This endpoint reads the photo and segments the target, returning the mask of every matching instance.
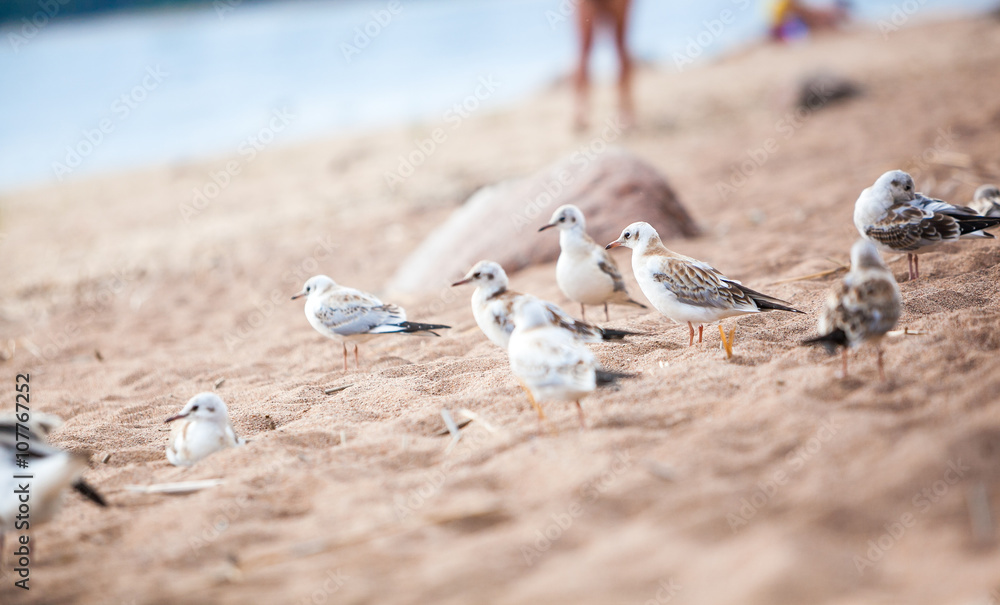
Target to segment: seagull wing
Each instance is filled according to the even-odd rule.
[[[723,309],[728,308],[749,311],[757,311],[758,307],[750,295],[741,288],[739,282],[725,278],[721,273],[705,263],[688,261],[684,259],[658,256],[650,264],[652,278],[662,287],[674,295],[679,301],[692,306]]]
[[[314,309],[314,314],[330,330],[343,336],[390,331],[397,331],[399,324],[406,321],[405,311],[394,305],[383,303],[373,295],[349,288],[339,288],[325,295]]]
[[[558,327],[553,326],[531,330],[512,342],[510,359],[512,371],[533,388],[560,387],[582,391],[595,389],[595,357],[589,349],[577,340],[575,335]]]

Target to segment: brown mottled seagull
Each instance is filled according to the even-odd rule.
[[[559,229],[560,252],[556,268],[556,279],[561,291],[571,300],[580,304],[581,318],[585,319],[585,305],[603,305],[608,320],[608,303],[633,305],[643,308],[647,307],[629,296],[622,276],[615,261],[603,246],[598,245],[586,232],[584,214],[575,205],[563,205],[554,212],[549,223],[539,229],[540,232],[550,228]]]
[[[752,290],[725,276],[706,263],[671,251],[663,245],[655,229],[646,222],[636,222],[624,229],[618,239],[608,244],[607,249],[622,246],[633,249],[632,266],[636,279],[645,296],[656,309],[676,323],[687,323],[689,330],[689,347],[694,343],[694,325],[698,325],[701,343],[703,324],[719,321],[728,317],[773,310],[803,313],[784,301]],[[727,355],[731,354],[731,337],[728,342],[720,324],[719,328]]]
[[[466,275],[463,279],[451,284],[457,286],[471,283],[476,286],[471,302],[474,317],[480,329],[489,340],[504,350],[508,349],[511,334],[515,328],[514,305],[517,300],[523,298],[540,299],[508,289],[508,278],[502,267],[496,262],[484,260],[477,263]],[[604,340],[619,340],[635,333],[626,331],[601,328],[573,318],[556,305],[546,301],[542,301],[552,318],[553,322],[574,333],[585,342],[600,342]]]
[[[919,261],[917,255],[934,250],[941,243],[973,238],[994,238],[991,234],[981,231],[1000,223],[1000,218],[984,217],[971,208],[953,205],[941,200],[929,198],[915,191],[912,177],[904,171],[895,170],[884,173],[871,187],[865,189],[857,199],[854,212],[854,223],[861,236],[871,241],[882,251],[907,253],[909,268],[909,280],[919,278]]]
[[[885,380],[880,342],[883,336],[895,327],[901,314],[901,294],[892,273],[883,261],[876,247],[869,241],[860,238],[851,248],[851,269],[842,281],[829,291],[824,308],[819,318],[819,327],[820,336],[804,341],[804,344],[821,344],[832,352],[838,347],[842,348],[842,377],[847,378],[847,350],[868,342],[876,344],[877,362],[880,379]]]
[[[342,342],[344,371],[347,371],[347,340],[354,341],[354,353],[357,368],[359,364],[357,343],[381,334],[410,333],[426,332],[438,336],[434,330],[451,328],[446,325],[407,322],[405,310],[395,305],[386,304],[373,295],[356,289],[339,285],[326,275],[319,275],[311,278],[306,282],[303,290],[293,296],[293,300],[303,296],[308,297],[304,308],[307,319],[316,331],[327,337]]]

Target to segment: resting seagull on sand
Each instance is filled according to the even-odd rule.
[[[438,336],[435,330],[451,328],[445,325],[417,323],[406,321],[406,312],[396,305],[385,304],[374,295],[336,284],[332,279],[322,274],[309,278],[302,291],[292,296],[293,300],[303,296],[308,297],[304,308],[307,319],[318,333],[343,343],[344,371],[347,371],[347,340],[354,341],[356,367],[360,364],[357,343],[381,334],[426,332]]]
[[[618,239],[608,244],[607,249],[623,246],[633,249],[632,266],[636,279],[645,296],[658,311],[675,322],[689,324],[689,346],[693,345],[695,324],[699,329],[699,342],[702,341],[703,324],[719,321],[728,317],[773,310],[803,313],[784,301],[752,290],[726,277],[706,263],[672,252],[664,246],[654,228],[645,222],[635,222],[625,229]],[[728,341],[720,324],[719,328],[727,356],[731,355],[732,336]]]
[[[508,352],[511,369],[528,394],[531,403],[542,421],[545,417],[538,401],[563,401],[576,403],[581,427],[585,427],[585,419],[580,400],[600,386],[606,385],[628,375],[602,371],[593,354],[575,333],[553,322],[551,314],[545,304],[537,299],[522,297],[514,305],[514,319],[516,326],[511,334]]]
[[[1000,189],[995,185],[982,185],[975,192],[973,201],[970,203],[970,207],[981,215],[988,217],[1000,217]]]
[[[564,205],[556,209],[547,225],[540,227],[539,232],[553,227],[558,229],[561,252],[557,262],[556,271],[557,282],[562,292],[571,300],[580,304],[581,318],[585,319],[585,305],[603,305],[608,320],[608,304],[630,304],[643,308],[647,307],[629,297],[624,281],[616,263],[606,249],[595,242],[586,233],[584,215],[575,205]]]
[[[176,466],[190,466],[209,455],[221,450],[245,444],[245,440],[237,437],[230,421],[227,408],[222,399],[213,393],[201,393],[191,398],[179,413],[166,419],[166,423],[178,421],[173,427],[166,451],[166,455],[170,463]]]
[[[540,300],[533,296],[520,293],[508,289],[508,278],[501,266],[497,263],[483,260],[476,264],[463,279],[451,284],[455,286],[471,283],[476,286],[471,299],[472,310],[478,326],[491,342],[507,351],[511,334],[515,327],[514,312],[514,303],[521,298]],[[545,301],[541,301],[554,322],[575,334],[585,342],[600,342],[606,340],[619,340],[635,333],[621,330],[605,329],[574,319],[556,305]]]
[[[847,348],[855,348],[868,341],[876,344],[878,369],[881,380],[885,379],[880,341],[885,334],[894,328],[901,314],[901,295],[894,277],[871,242],[861,238],[851,248],[851,269],[842,282],[829,291],[824,308],[819,318],[819,337],[804,341],[804,344],[821,344],[832,352],[838,347],[842,347],[842,377],[847,378]]]
[[[971,208],[958,206],[917,193],[911,176],[899,169],[884,173],[871,187],[864,190],[856,201],[854,213],[854,223],[861,236],[871,241],[882,251],[907,253],[909,268],[909,280],[919,278],[919,267],[918,254],[931,251],[940,243],[972,238],[993,238],[994,236],[981,230],[1000,224],[1000,218],[983,217]]]

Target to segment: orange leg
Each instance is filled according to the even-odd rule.
[[[842,351],[842,367],[841,378],[846,379],[848,376],[848,352],[845,346]]]
[[[343,368],[344,372],[348,372],[348,352],[346,342],[342,343],[343,347]]]
[[[880,380],[885,381],[886,379],[883,362],[883,351],[880,345],[877,348],[877,365],[879,373]]]
[[[586,428],[586,424],[583,410],[581,404],[579,400],[575,402],[578,409],[578,414],[581,428]]]
[[[699,336],[698,341],[700,345],[703,341],[703,325],[699,325],[698,332]]]
[[[354,346],[354,353],[356,364],[356,369],[359,369],[359,355],[358,346],[356,343]]]
[[[693,326],[691,322],[688,322],[689,330],[689,347],[693,346],[694,340],[694,330]]]

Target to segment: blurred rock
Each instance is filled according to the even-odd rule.
[[[558,236],[554,232],[537,233],[558,206],[569,203],[578,206],[586,216],[588,233],[599,243],[607,243],[617,238],[624,227],[635,221],[643,220],[653,225],[664,240],[698,235],[697,227],[665,179],[651,166],[623,149],[611,148],[590,158],[577,152],[552,166],[526,177],[504,181],[478,190],[417,248],[402,264],[388,286],[390,293],[409,293],[436,290],[461,277],[477,260],[488,259],[500,263],[509,274],[530,265],[555,261],[559,252]]]

